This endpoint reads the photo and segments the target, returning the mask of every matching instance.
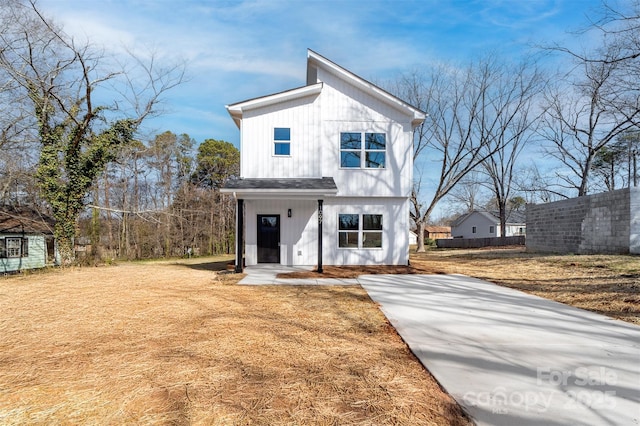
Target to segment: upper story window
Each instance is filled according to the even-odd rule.
[[[386,134],[382,133],[350,132],[342,132],[340,135],[340,168],[385,168],[386,154]]]
[[[279,156],[290,156],[291,147],[290,128],[274,128],[274,155]]]

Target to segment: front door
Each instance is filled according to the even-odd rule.
[[[257,259],[258,263],[280,263],[280,215],[257,215]]]

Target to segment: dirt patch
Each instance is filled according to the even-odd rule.
[[[378,274],[462,274],[478,278],[609,316],[640,325],[640,257],[626,255],[553,255],[529,253],[520,245],[499,248],[491,247],[476,249],[456,249],[430,250],[424,253],[412,253],[410,258],[411,266],[325,266],[322,274],[312,271],[303,271],[278,275],[279,278],[356,278],[361,275]]]
[[[30,424],[267,424],[271,425],[312,424],[469,425],[459,407],[419,363],[365,292],[358,286],[331,287],[237,286],[238,275],[212,271],[224,265],[221,259],[209,259],[200,264],[198,260],[130,263],[108,267],[67,269],[0,279],[0,423],[7,425]]]
[[[299,271],[288,273],[277,274],[277,278],[315,279],[326,278],[356,278],[362,275],[395,274],[440,274],[445,273],[441,270],[427,265],[422,265],[418,267],[408,266],[378,265],[373,265],[369,266],[323,266],[323,272],[318,274],[317,270],[309,271]]]

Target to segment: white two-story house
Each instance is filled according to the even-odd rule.
[[[242,252],[247,266],[262,263],[278,263],[284,265],[316,265],[321,273],[323,265],[366,265],[375,264],[406,265],[409,257],[409,198],[412,186],[413,154],[413,129],[424,121],[425,113],[309,49],[307,63],[307,81],[305,86],[228,105],[227,109],[240,129],[241,172],[239,178],[230,180],[221,191],[233,194],[237,201],[236,271],[242,271]]]

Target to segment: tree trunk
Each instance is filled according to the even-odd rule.
[[[73,238],[68,237],[63,235],[56,238],[57,246],[60,255],[61,267],[71,266],[75,261],[74,245]]]
[[[500,229],[500,237],[505,238],[506,236],[506,203],[507,202],[503,201],[499,203]]]

